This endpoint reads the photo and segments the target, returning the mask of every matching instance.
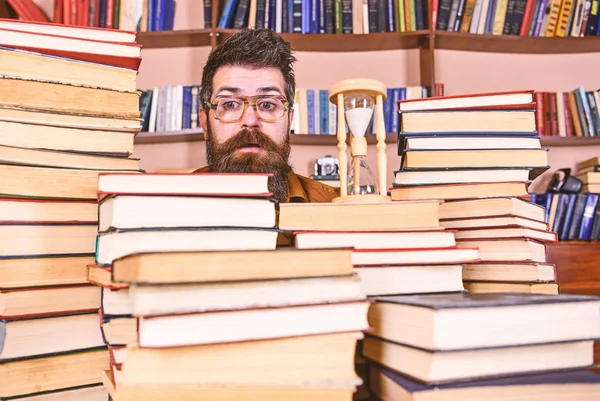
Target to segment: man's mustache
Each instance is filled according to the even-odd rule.
[[[251,129],[242,129],[239,133],[225,141],[221,146],[225,149],[231,151],[248,146],[257,146],[265,150],[269,150],[276,151],[278,148],[276,143],[264,133],[257,129],[249,130]]]

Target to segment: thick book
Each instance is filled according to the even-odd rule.
[[[114,260],[124,256],[141,253],[158,252],[226,251],[267,250],[275,250],[277,237],[280,231],[274,228],[218,227],[207,227],[205,228],[150,229],[120,230],[98,233],[96,245],[96,263],[100,265],[111,265]]]
[[[3,75],[16,76],[23,78],[44,81],[56,81],[68,84],[126,91],[133,91],[137,89],[136,85],[137,71],[103,64],[89,62],[42,53],[22,50],[0,46],[0,69]]]
[[[117,229],[205,227],[223,227],[227,226],[242,227],[256,227],[271,228],[276,226],[276,205],[274,200],[270,199],[255,197],[209,196],[158,196],[136,195],[109,195],[101,200],[99,204],[99,225],[98,230],[102,232]]]
[[[241,197],[264,197],[271,196],[268,186],[268,180],[271,174],[233,173],[162,173],[130,174],[114,173],[116,174],[100,174],[98,178],[98,193],[100,198],[110,195],[124,194],[137,195],[184,195],[207,196],[211,195]]]
[[[399,112],[419,110],[432,110],[444,108],[457,108],[476,107],[513,105],[533,103],[535,100],[533,96],[534,90],[528,90],[524,91],[511,91],[483,93],[469,94],[453,96],[445,96],[420,99],[410,99],[398,101]]]
[[[96,312],[76,314],[61,316],[49,316],[21,318],[9,318],[0,321],[0,364],[11,360],[28,359],[35,357],[50,356],[54,354],[85,350],[104,347],[104,343],[98,321],[98,316]]]
[[[94,39],[83,39],[52,34],[21,31],[10,28],[0,28],[0,46],[18,49],[62,57],[125,68],[133,70],[138,70],[141,63],[141,45],[134,43],[111,42]]]
[[[345,275],[352,274],[353,268],[350,249],[331,249],[299,250],[289,247],[285,247],[274,250],[256,251],[214,251],[155,253],[142,253],[127,256],[114,260],[112,270],[112,281],[122,283],[170,284],[224,282],[321,277]],[[164,269],[165,264],[170,264],[169,270]]]
[[[528,199],[529,195],[527,190],[529,182],[499,182],[485,183],[471,182],[472,183],[450,184],[404,185],[394,185],[390,192],[393,201],[403,201],[426,200],[437,199],[448,200],[469,199],[489,197],[519,197]]]
[[[79,285],[29,288],[0,289],[0,299],[2,307],[0,310],[0,319],[34,317],[53,315],[67,315],[76,313],[97,311],[100,306],[101,288],[89,284]]]
[[[99,349],[58,355],[51,357],[43,357],[9,362],[2,364],[2,374],[0,374],[0,399],[19,396],[33,395],[37,393],[89,385],[100,383],[102,370],[109,364],[109,352],[105,349]],[[11,375],[4,372],[21,372],[21,374]]]
[[[280,205],[279,228],[285,231],[298,231],[302,230],[325,231],[339,230],[352,231],[380,231],[401,230],[434,229],[439,227],[438,215],[440,204],[439,200],[426,201],[396,202],[373,204],[338,203],[286,203]]]
[[[0,18],[0,28],[5,29],[10,29],[41,34],[56,35],[75,38],[97,40],[121,43],[135,43],[137,33],[133,31],[120,30],[87,26],[59,24],[53,23],[46,23]]]
[[[596,339],[600,337],[600,297],[577,295],[552,295],[509,293],[475,294],[462,293],[396,296],[377,297],[369,312],[369,321],[372,326],[371,335],[405,345],[432,351],[448,351],[512,346],[521,345]],[[406,330],[405,321],[409,318],[414,329]]]
[[[425,399],[429,401],[445,401],[449,399],[467,401],[503,401],[507,399],[524,400],[572,400],[576,393],[578,401],[596,401],[600,390],[600,374],[587,370],[580,370],[535,374],[521,374],[508,377],[479,380],[471,380],[467,382],[430,385],[423,384],[384,367],[380,365],[370,364],[370,371],[369,384],[370,391],[382,401],[395,401],[400,399],[408,401],[416,401]]]
[[[587,368],[593,365],[593,340],[533,344],[493,348],[484,348],[464,350],[431,351],[370,336],[366,336],[363,342],[362,355],[367,359],[377,362],[405,375],[427,384],[462,382],[476,379],[572,369]]]
[[[499,109],[458,109],[456,110],[434,110],[405,112],[400,114],[400,131],[404,133],[463,131],[464,132],[533,132],[537,130],[534,109],[527,110],[511,109],[507,110]]]

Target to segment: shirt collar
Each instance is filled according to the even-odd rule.
[[[289,183],[288,196],[285,203],[294,202],[305,203],[308,201],[308,197],[300,181],[295,173],[292,170],[289,174]]]

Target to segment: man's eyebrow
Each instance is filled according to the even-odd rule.
[[[223,86],[223,87],[218,88],[217,92],[216,92],[218,97],[222,92],[229,92],[235,94],[240,94],[242,91],[242,89],[238,87],[227,86]],[[257,92],[263,94],[271,92],[277,92],[278,94],[282,94],[282,93],[279,87],[275,86],[269,86],[265,87],[257,88]]]
[[[262,87],[257,89],[257,90],[259,93],[276,92],[280,94],[281,94],[281,91],[279,87],[275,86],[268,86],[266,87]]]
[[[217,93],[217,94],[225,91],[228,92],[230,92],[236,94],[240,93],[242,91],[241,88],[229,86],[225,86],[218,88]]]

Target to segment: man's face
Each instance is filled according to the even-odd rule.
[[[263,121],[258,118],[253,108],[249,105],[238,122],[227,122],[216,118],[215,109],[210,109],[207,115],[204,109],[200,111],[200,122],[206,134],[207,161],[214,171],[225,172],[274,173],[270,186],[276,197],[280,198],[287,194],[287,176],[291,168],[288,161],[290,152],[289,137],[289,130],[293,115],[293,110],[286,111],[281,118],[274,121]],[[284,79],[280,71],[274,68],[254,69],[237,66],[225,66],[218,69],[213,78],[213,92],[210,100],[215,103],[220,99],[243,98],[262,96],[285,98]]]

